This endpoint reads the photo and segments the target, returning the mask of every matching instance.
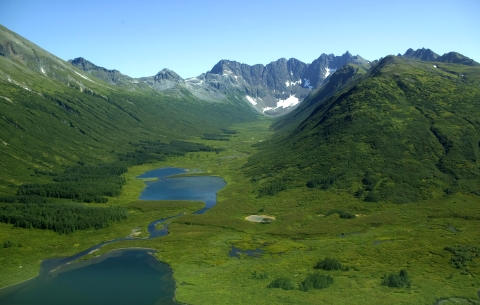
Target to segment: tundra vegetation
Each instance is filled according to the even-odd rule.
[[[292,113],[275,120],[255,115],[246,103],[232,95],[222,103],[205,103],[190,95],[177,91],[162,93],[151,90],[127,90],[98,81],[88,83],[57,64],[54,77],[37,77],[27,68],[39,63],[25,55],[11,60],[2,55],[0,61],[3,73],[29,87],[29,91],[0,76],[1,137],[0,172],[0,287],[23,281],[38,274],[41,259],[72,255],[101,242],[129,235],[133,229],[140,228],[139,238],[147,236],[146,227],[152,220],[184,213],[170,222],[168,235],[162,238],[124,241],[107,245],[83,259],[88,259],[116,248],[147,247],[159,250],[154,254],[172,267],[177,285],[175,296],[179,303],[192,304],[433,304],[436,300],[453,297],[475,299],[480,285],[480,267],[477,263],[480,226],[480,146],[480,71],[477,66],[423,62],[387,56],[370,70],[354,65],[339,69],[325,86],[315,91]],[[148,170],[167,166],[196,169],[194,174],[221,176],[228,184],[218,192],[217,205],[202,215],[191,214],[204,206],[198,202],[137,200],[146,183],[136,177]],[[262,256],[228,257],[232,245],[243,250],[262,249]],[[246,216],[259,213],[275,216],[275,220],[266,225],[245,220]],[[54,60],[40,49],[36,54],[47,63]]]

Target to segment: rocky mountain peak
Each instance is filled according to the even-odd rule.
[[[79,57],[72,60],[68,60],[69,63],[74,66],[78,68],[87,72],[94,70],[97,71],[102,71],[104,72],[111,73],[120,72],[117,70],[110,70],[103,67],[98,66],[87,60],[82,57]]]
[[[413,49],[409,48],[402,57],[413,59],[425,61],[435,61],[438,56],[439,58],[439,55],[432,51],[433,50],[423,48],[421,49],[417,49],[415,52]]]
[[[164,68],[154,76],[154,80],[159,82],[162,81],[176,81],[174,82],[182,83],[183,81],[183,79],[175,72],[166,68]]]

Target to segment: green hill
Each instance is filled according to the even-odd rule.
[[[332,95],[324,94],[326,87],[313,94],[302,108],[276,123],[277,133],[272,139],[259,145],[261,152],[252,158],[247,167],[249,174],[260,183],[259,194],[271,194],[287,188],[305,186],[344,191],[367,201],[390,201],[401,203],[436,197],[455,192],[475,192],[480,189],[479,153],[480,135],[480,67],[443,63],[433,64],[389,55],[370,71],[350,82],[340,83],[341,89]],[[343,78],[332,75],[331,87],[336,85],[332,81]],[[345,69],[336,72],[345,75]]]
[[[237,122],[255,120],[257,115],[242,101],[232,98],[228,101],[216,103],[202,101],[185,91],[175,94],[160,93],[146,86],[138,85],[136,90],[131,90],[134,85],[119,88],[94,77],[58,58],[4,27],[0,28],[0,194],[11,194],[16,192],[16,187],[22,183],[38,181],[40,178],[31,175],[36,171],[51,172],[61,172],[65,166],[74,164],[79,161],[95,163],[117,160],[118,153],[125,153],[137,149],[128,143],[146,140],[159,140],[167,143],[174,139],[184,139],[198,138],[207,133],[221,133],[221,129]]]

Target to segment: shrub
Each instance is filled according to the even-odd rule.
[[[462,274],[469,274],[469,265],[475,265],[475,259],[480,257],[480,246],[460,245],[454,246],[448,246],[443,249],[450,252],[453,255],[450,260],[450,263],[454,268],[462,270]]]
[[[268,288],[280,288],[284,290],[294,290],[295,288],[295,286],[292,280],[292,279],[285,277],[280,277],[282,278],[277,278],[270,283],[267,287]]]
[[[7,240],[3,242],[3,248],[9,248],[13,246],[14,245],[13,242],[9,241],[11,240]]]
[[[396,288],[410,287],[411,283],[410,278],[409,280],[407,271],[402,269],[399,273],[400,274],[390,274],[383,279],[382,284],[383,285]]]
[[[334,258],[326,258],[323,260],[318,262],[316,266],[314,267],[317,269],[321,269],[329,271],[332,270],[340,270],[342,269],[342,265],[340,261]]]
[[[378,202],[380,200],[379,196],[373,193],[373,191],[370,191],[365,197],[364,201],[369,202]]]
[[[307,291],[311,289],[322,289],[326,288],[332,284],[333,284],[334,280],[332,276],[316,273],[307,276],[307,277],[300,285],[300,290],[305,291]]]
[[[324,216],[328,216],[334,214],[339,214],[339,217],[343,219],[352,219],[357,217],[355,215],[351,213],[346,211],[340,210],[334,209],[336,210],[331,210]]]
[[[269,224],[274,221],[272,220],[274,219],[268,218],[263,218],[261,222],[263,224]]]

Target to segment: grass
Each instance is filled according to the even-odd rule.
[[[3,118],[0,122],[4,153],[0,154],[0,194],[14,194],[17,185],[27,182],[48,183],[52,176],[36,174],[40,172],[61,173],[65,166],[81,161],[92,163],[113,161],[121,153],[132,151],[131,141],[186,138],[224,150],[220,152],[202,152],[132,167],[123,176],[126,182],[120,196],[98,206],[120,206],[129,210],[129,218],[104,229],[79,231],[66,235],[44,230],[15,228],[0,223],[0,287],[7,286],[36,276],[42,259],[72,255],[101,242],[129,235],[133,229],[140,228],[140,237],[146,237],[146,226],[150,221],[184,212],[188,214],[171,220],[168,236],[159,239],[125,241],[107,245],[85,259],[122,247],[147,247],[157,249],[156,257],[172,266],[177,284],[176,299],[189,304],[433,304],[437,299],[455,297],[475,299],[479,285],[480,266],[463,253],[459,260],[468,262],[468,273],[451,265],[453,253],[446,248],[478,247],[480,210],[476,193],[479,189],[478,106],[480,72],[478,68],[448,64],[416,63],[388,57],[373,71],[366,72],[359,67],[350,66],[332,76],[332,81],[298,108],[305,111],[293,113],[277,121],[280,140],[272,140],[269,119],[259,118],[243,103],[230,96],[231,103],[204,103],[187,94],[181,97],[149,91],[129,92],[119,87],[111,88],[106,83],[88,84],[43,51],[38,54],[48,62],[47,70],[56,68],[55,78],[39,77],[29,68],[37,63],[29,54],[25,64],[0,57],[2,72],[34,91],[27,91],[4,78],[0,79],[0,106]],[[218,204],[203,215],[190,214],[202,207],[202,203],[179,201],[139,201],[138,197],[145,184],[137,176],[150,169],[171,166],[200,170],[200,174],[221,176],[228,185],[218,192]],[[325,289],[297,290],[268,289],[269,282],[287,277],[296,288],[315,272],[316,262],[332,256],[348,268],[328,271],[332,285]],[[411,286],[393,289],[381,284],[387,274],[397,274],[399,269],[408,272]],[[261,257],[228,257],[232,245],[243,250],[262,248]],[[261,212],[277,219],[268,225],[246,221],[244,217]],[[347,218],[319,215],[319,211],[332,211]],[[270,147],[265,155],[257,150]],[[255,279],[251,274],[263,274]]]
[[[112,199],[108,204],[124,206],[130,210],[130,218],[109,228],[63,235],[47,231],[20,229],[1,224],[0,229],[0,241],[22,242],[22,247],[1,248],[0,263],[1,280],[0,285],[5,286],[34,276],[38,271],[39,261],[44,258],[71,255],[99,242],[128,235],[133,228],[140,227],[144,238],[145,227],[151,220],[175,214],[197,210],[203,204],[184,202],[144,202],[136,200],[145,183],[135,177],[147,170],[164,166],[201,169],[205,174],[222,176],[228,185],[218,193],[218,204],[203,215],[185,215],[171,221],[168,236],[150,240],[126,241],[107,245],[91,256],[99,255],[115,248],[132,247],[146,247],[158,249],[157,257],[172,267],[177,284],[176,297],[179,302],[191,304],[306,304],[310,303],[403,304],[432,304],[437,299],[455,296],[475,299],[479,281],[480,267],[470,266],[470,275],[464,275],[450,265],[451,254],[443,248],[457,244],[473,245],[478,241],[479,222],[467,216],[480,214],[476,196],[460,193],[435,199],[412,203],[407,206],[384,203],[369,203],[346,194],[307,188],[290,189],[276,195],[257,198],[254,184],[240,172],[248,156],[256,152],[250,145],[268,137],[266,121],[234,127],[238,132],[227,142],[214,142],[227,149],[219,153],[192,153],[166,162],[132,167],[124,176],[127,181],[120,197]],[[351,268],[327,272],[335,281],[327,289],[310,291],[271,289],[266,288],[276,278],[289,277],[297,287],[314,271],[315,263],[326,257],[334,257]],[[385,274],[397,273],[401,268],[407,270],[412,283],[410,288],[391,288],[381,285]],[[241,249],[253,249],[261,247],[264,253],[260,258],[232,258],[227,256],[232,244]],[[243,217],[257,213],[262,207],[267,214],[276,216],[276,221],[267,226],[246,221]],[[336,209],[345,210],[362,216],[346,221],[337,217],[323,217],[318,215],[318,210],[327,211]],[[251,276],[254,271],[269,274],[264,278],[256,279]],[[375,244],[377,240],[388,240],[392,242]],[[454,226],[459,232],[452,232],[447,226]]]

